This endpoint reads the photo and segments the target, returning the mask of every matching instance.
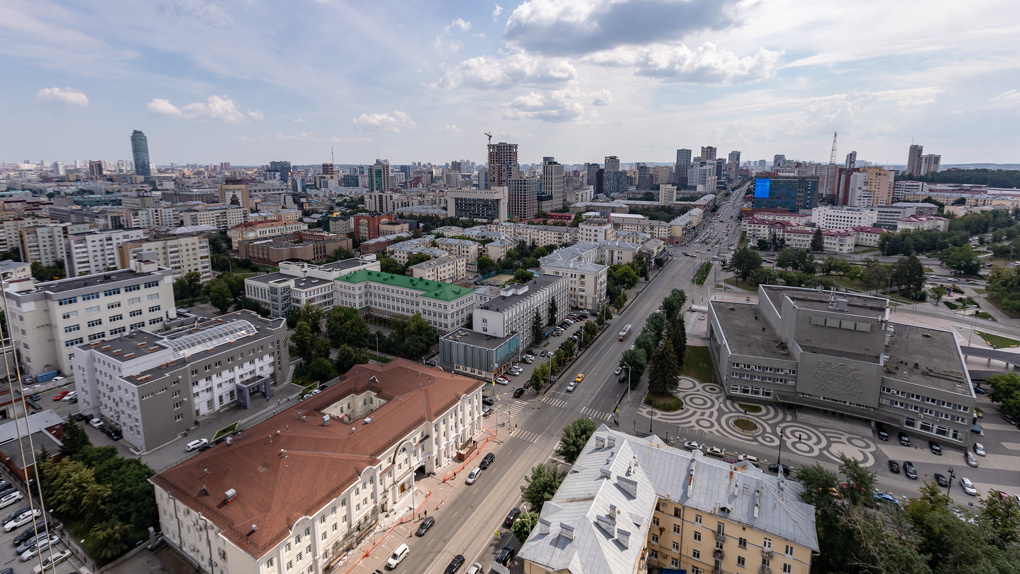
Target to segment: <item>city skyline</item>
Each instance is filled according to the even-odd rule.
[[[986,14],[1012,14],[1010,2],[989,0],[959,13],[921,2],[809,5],[781,2],[631,0],[626,2],[549,0],[471,4],[441,2],[390,9],[347,2],[310,4],[300,11],[281,11],[267,1],[230,5],[199,2],[92,6],[78,1],[7,2],[0,9],[0,27],[6,39],[0,53],[9,80],[0,87],[0,106],[15,137],[0,142],[0,162],[131,158],[130,132],[145,132],[153,164],[229,162],[236,165],[260,165],[284,157],[296,165],[329,162],[332,147],[338,163],[372,164],[377,157],[399,164],[415,161],[445,162],[462,158],[485,161],[485,134],[520,145],[520,163],[540,164],[543,156],[556,156],[564,165],[594,162],[613,154],[625,162],[671,163],[678,148],[716,147],[721,156],[738,149],[746,161],[784,154],[787,158],[826,162],[834,130],[839,132],[839,158],[855,149],[863,161],[904,166],[911,142],[941,155],[944,163],[1017,163],[1020,90],[1015,84],[1017,39],[1009,19],[987,19]]]

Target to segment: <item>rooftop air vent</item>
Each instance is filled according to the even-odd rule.
[[[229,504],[237,498],[238,494],[235,489],[230,489],[225,492],[225,498],[224,503]],[[254,525],[253,528],[254,530]]]

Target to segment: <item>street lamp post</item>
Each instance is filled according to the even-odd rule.
[[[627,398],[628,402],[630,402],[631,380],[631,367],[624,362],[623,368],[627,369],[627,388],[625,391]]]
[[[948,470],[949,476],[947,490],[947,496],[948,496],[951,490],[952,485],[955,478],[955,474],[954,470],[951,466]]]
[[[649,413],[649,434],[653,434],[653,430],[652,426],[654,414],[654,410],[650,410]]]

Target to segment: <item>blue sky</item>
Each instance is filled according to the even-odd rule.
[[[912,138],[947,163],[1020,162],[1020,14],[1014,0],[943,1],[668,0],[382,1],[153,0],[147,1],[4,0],[0,5],[0,110],[6,137],[0,138],[0,161],[99,159],[130,159],[130,131],[145,131],[153,162],[261,164],[282,158],[299,164],[328,161],[332,146],[338,163],[371,163],[377,156],[399,163],[414,161],[484,160],[485,131],[499,140],[519,143],[522,163],[552,156],[565,163],[596,161],[613,154],[623,161],[673,161],[676,149],[715,145],[721,154],[737,148],[745,160],[786,156],[827,162],[834,130],[839,132],[839,160],[852,149],[865,161],[903,164]]]

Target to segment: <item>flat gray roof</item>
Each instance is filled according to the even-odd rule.
[[[885,376],[923,385],[943,391],[974,396],[963,360],[953,332],[897,323],[891,325],[892,331],[887,348],[888,358],[885,363]]]
[[[521,301],[532,297],[534,293],[551,284],[559,280],[566,280],[565,278],[553,275],[541,275],[526,283],[528,291],[524,293],[506,296],[498,295],[481,306],[479,308],[500,312],[507,310]]]
[[[100,290],[117,287],[122,283],[150,277],[157,278],[163,275],[158,272],[146,272],[140,273],[132,269],[121,269],[119,270],[80,277],[63,279],[49,282],[37,283],[35,292],[47,292],[58,293],[80,289],[89,288]],[[164,267],[158,270],[166,270]]]
[[[885,317],[888,304],[888,299],[841,292],[820,291],[815,289],[787,287],[768,285],[761,288],[772,302],[778,312],[782,312],[782,298],[787,295],[798,308],[821,310],[825,311],[829,310],[830,301],[833,297],[846,299],[848,304],[847,314],[857,315],[875,318]]]
[[[304,289],[333,283],[333,280],[311,277],[294,277],[294,287]]]
[[[491,350],[495,350],[505,343],[509,336],[503,338],[495,337],[464,328],[460,328],[447,334],[441,338],[463,344],[475,346]]]
[[[778,344],[780,338],[759,311],[756,304],[734,303],[722,301],[710,301],[713,308],[731,352],[737,354],[784,360],[795,360],[792,355],[784,354]]]
[[[358,258],[350,258],[321,265],[321,268],[325,270],[343,270],[355,268],[365,264],[365,262]]]
[[[267,284],[273,281],[283,279],[295,279],[297,276],[283,274],[283,273],[276,272],[258,276],[246,278],[245,281],[249,281]]]

